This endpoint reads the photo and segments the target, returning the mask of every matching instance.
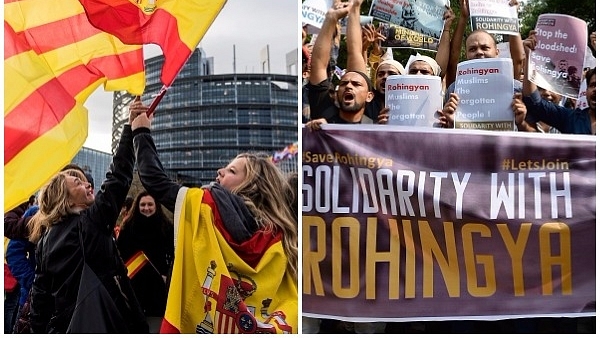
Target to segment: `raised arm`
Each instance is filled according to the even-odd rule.
[[[522,91],[523,97],[530,97],[533,92],[537,90],[537,86],[529,80],[528,74],[528,70],[529,62],[528,62],[531,50],[535,50],[536,45],[537,41],[536,36],[536,30],[532,30],[527,38],[523,41],[522,46],[524,50],[525,57],[525,61],[523,64],[523,70],[524,74],[523,81],[523,87]]]
[[[513,61],[513,73],[514,79],[519,79],[525,63],[526,58],[525,53],[523,47],[523,42],[519,33],[516,35],[509,35],[509,44],[510,54]],[[518,0],[510,0],[509,6],[516,6],[518,12]]]
[[[136,115],[143,113],[140,111],[136,111],[130,107],[130,114],[128,123],[124,125],[121,137],[116,151],[100,189],[96,195],[94,203],[86,210],[89,220],[105,231],[112,233],[114,226],[131,185],[133,179],[134,157],[133,149],[131,123]]]
[[[386,36],[383,34],[381,32],[384,26],[380,25],[376,28],[371,24],[370,24],[365,27],[362,27],[363,33],[363,57],[367,65],[368,74],[373,82],[375,79],[375,72],[377,68],[382,60],[385,50],[381,46],[382,41],[386,41]]]
[[[360,23],[360,7],[363,0],[349,0],[350,6],[348,15],[346,35],[347,47],[347,71],[359,71],[366,74],[366,65],[362,51],[362,31]]]
[[[149,192],[151,196],[157,200],[173,213],[174,210],[177,194],[181,186],[170,179],[166,174],[159,158],[157,152],[153,139],[150,132],[150,120],[145,114],[141,114],[133,121],[132,126],[134,137],[134,146],[139,177],[145,189]]]
[[[441,69],[440,77],[442,78],[446,75],[450,55],[451,43],[450,29],[455,17],[453,10],[448,7],[443,16],[444,21],[444,25],[435,59]]]
[[[348,14],[350,3],[337,0],[335,0],[331,8],[327,12],[323,24],[314,44],[311,56],[311,70],[309,78],[309,83],[316,85],[322,82],[328,78],[328,69],[332,46],[332,40],[336,32],[338,20],[344,17]]]

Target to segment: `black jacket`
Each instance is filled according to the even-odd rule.
[[[148,328],[145,319],[131,287],[124,264],[120,258],[112,234],[113,228],[132,181],[134,160],[131,128],[126,124],[117,151],[106,175],[106,179],[96,195],[94,204],[79,214],[72,214],[50,227],[39,241],[36,251],[36,273],[32,288],[31,319],[32,328],[35,333],[65,333],[74,310],[83,264],[83,254],[87,263],[100,279],[114,300],[131,333],[148,333]],[[81,228],[85,252],[82,252],[79,237],[79,228]]]
[[[158,157],[157,151],[148,128],[138,128],[133,133],[136,158],[139,177],[144,187],[148,192],[152,196],[161,204],[166,207],[169,211],[174,212],[177,195],[181,185],[174,182],[167,176],[161,163]]]
[[[149,217],[140,214],[138,210],[131,220],[125,223],[118,236],[117,245],[122,259],[126,262],[141,250],[151,262],[140,269],[131,279],[132,286],[146,316],[162,317],[165,313],[168,287],[163,277],[169,276],[174,252],[174,240],[173,225],[158,212]]]

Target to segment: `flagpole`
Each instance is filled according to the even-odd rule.
[[[155,109],[166,93],[168,89],[168,87],[164,85],[163,85],[159,92],[154,98],[151,104],[146,113],[147,116],[149,117],[153,114]]]
[[[149,117],[153,114],[155,109],[166,93],[169,87],[163,81],[163,85],[162,87],[154,98],[149,108],[145,114]],[[191,56],[192,54],[191,52],[187,57],[186,61],[181,65],[175,76],[168,84],[169,86],[174,82],[175,78],[183,68]]]

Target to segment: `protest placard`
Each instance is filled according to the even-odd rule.
[[[378,20],[394,24],[436,39],[440,38],[443,27],[443,15],[446,9],[450,5],[448,0],[373,0],[369,13],[369,15]]]
[[[470,21],[472,30],[476,30],[481,29],[493,34],[502,34],[519,35],[519,24],[517,10],[517,6],[509,6],[509,1],[505,0],[469,0]]]
[[[434,127],[436,123],[435,112],[442,108],[442,96],[441,79],[439,76],[419,75],[393,75],[386,78],[385,101],[385,106],[390,107],[388,125],[418,126],[425,127]]]
[[[484,58],[464,61],[458,64],[457,75],[454,92],[460,96],[454,119],[455,128],[462,129],[507,130],[514,130],[514,114],[511,107],[512,99],[514,94],[513,67],[511,58]]]
[[[571,16],[562,14],[543,14],[538,17],[536,26],[537,38],[537,47],[530,53],[529,79],[538,86],[556,93],[572,98],[577,99],[581,83],[581,78],[587,46],[587,26],[584,20]]]
[[[308,34],[316,34],[320,29],[325,18],[325,16],[328,10],[332,6],[333,0],[307,0],[302,3],[302,7],[301,11],[302,15],[302,25],[309,25]]]
[[[381,44],[382,47],[403,48],[407,48],[418,49],[436,52],[439,46],[439,39],[428,36],[398,25],[383,22],[378,25],[382,28],[382,32],[386,38]]]

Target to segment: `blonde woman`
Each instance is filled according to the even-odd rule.
[[[148,333],[148,327],[141,309],[136,299],[130,284],[125,266],[120,258],[113,239],[113,227],[131,184],[134,163],[131,126],[126,124],[119,145],[101,188],[95,196],[92,187],[83,174],[76,170],[59,172],[41,189],[38,196],[39,210],[30,220],[31,230],[30,241],[37,244],[35,276],[32,288],[30,319],[33,333],[64,333],[73,331],[72,321],[75,311],[80,281],[85,262],[97,276],[114,302],[115,311],[109,311],[113,321],[110,327],[99,328],[97,324],[106,322],[101,321],[98,314],[86,313],[78,328],[87,332],[134,333]],[[130,123],[135,116],[130,114]]]
[[[165,316],[160,333],[205,333],[298,333],[297,278],[297,226],[290,207],[290,187],[281,171],[265,157],[247,153],[240,154],[225,167],[218,170],[215,182],[209,186],[200,188],[185,188],[171,181],[163,171],[150,131],[150,120],[142,113],[132,124],[138,171],[142,183],[147,191],[175,215],[175,260]],[[224,316],[232,321],[215,320]]]

